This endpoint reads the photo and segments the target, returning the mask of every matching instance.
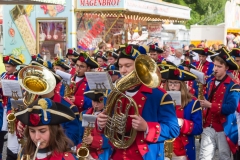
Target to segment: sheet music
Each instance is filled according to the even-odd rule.
[[[62,82],[66,84],[70,85],[71,81],[71,74],[58,70],[56,72],[57,76],[58,75],[62,78]]]
[[[167,91],[167,92],[172,98],[175,103],[175,105],[181,105],[181,92],[179,91]]]
[[[95,123],[97,116],[98,115],[95,115],[83,114],[82,123],[82,127],[95,127]]]
[[[206,84],[205,77],[204,73],[197,70],[191,68],[190,71],[192,73],[197,76],[199,82],[203,84]]]
[[[112,89],[112,83],[107,72],[85,72],[85,75],[87,79],[89,87],[92,90],[103,90]]]
[[[13,94],[18,97],[21,98],[23,97],[22,92],[21,86],[20,85],[18,81],[14,80],[12,80],[2,79],[1,81],[2,85],[3,95],[5,96],[12,97],[13,95]]]

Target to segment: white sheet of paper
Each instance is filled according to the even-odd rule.
[[[11,102],[11,106],[16,109],[17,109],[17,108],[22,110],[23,108],[24,110],[25,106],[23,102],[23,99],[15,100],[11,98],[10,100]]]
[[[197,76],[198,79],[200,83],[205,84],[206,84],[204,73],[197,70],[191,68],[190,71],[192,73]]]
[[[62,82],[67,84],[70,85],[71,81],[71,77],[72,75],[68,73],[58,70],[56,72],[57,76],[58,75],[62,78]]]
[[[85,72],[85,76],[86,76],[89,87],[92,90],[103,90],[112,89],[112,82],[110,80],[109,76],[107,72]]]
[[[98,115],[95,115],[83,114],[82,123],[82,127],[95,127],[95,123],[97,116]]]
[[[181,92],[179,91],[167,91],[167,92],[172,98],[176,105],[181,105]]]
[[[22,93],[22,89],[18,81],[16,80],[12,80],[2,79],[1,81],[2,85],[3,95],[5,96],[12,97],[13,93],[13,92],[17,94],[16,97],[17,95],[20,99],[21,98],[23,97]]]

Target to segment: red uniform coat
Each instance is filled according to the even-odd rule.
[[[72,66],[69,72],[72,76],[74,76],[76,72],[76,70],[75,66]]]
[[[204,73],[205,77],[206,83],[207,84],[210,79],[211,81],[211,75],[213,71],[213,66],[214,66],[212,62],[209,62],[207,61],[200,66],[200,61],[196,62],[194,64],[199,71]],[[189,81],[190,93],[191,93],[195,96],[198,97],[198,86],[196,82],[197,81]],[[206,95],[206,86],[207,85],[203,85],[203,94]]]
[[[74,95],[75,97],[74,105],[75,104],[78,108],[80,114],[82,111],[92,107],[92,104],[90,99],[84,96],[84,92],[90,91],[89,90],[89,89],[86,77],[83,78],[83,79],[76,83],[76,87]],[[76,78],[74,75],[73,79],[75,82],[75,78]]]

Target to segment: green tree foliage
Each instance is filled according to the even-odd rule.
[[[163,0],[166,2],[173,3],[185,6],[187,6],[192,9],[191,12],[191,20],[190,20],[186,22],[186,25],[189,29],[190,25],[192,25],[196,24],[203,25],[214,25],[225,22],[224,21],[224,11],[225,5],[227,0]]]

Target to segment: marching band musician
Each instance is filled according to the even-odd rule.
[[[108,65],[114,65],[117,61],[118,57],[117,53],[116,53],[113,51],[107,51],[106,54],[106,56],[108,60],[107,63],[108,61]]]
[[[208,160],[213,158],[214,154],[216,148],[218,148],[220,160],[231,160],[231,150],[233,154],[234,154],[238,148],[237,142],[238,140],[238,133],[235,112],[237,108],[239,101],[239,96],[240,86],[232,81],[230,77],[226,74],[227,70],[236,70],[240,67],[234,62],[234,60],[229,54],[226,48],[222,48],[222,49],[218,51],[220,53],[211,57],[214,64],[214,68],[215,78],[211,79],[207,86],[207,99],[203,100],[200,100],[200,105],[205,108],[203,109],[204,127],[203,132],[201,135],[201,143],[199,159],[202,160]]]
[[[162,74],[163,78],[167,79],[166,90],[169,91],[181,91],[181,105],[176,105],[175,108],[178,119],[178,123],[181,128],[180,130],[180,134],[173,142],[173,155],[172,160],[196,160],[195,139],[194,135],[198,135],[202,133],[202,112],[200,104],[196,97],[192,96],[188,91],[185,81],[188,81],[196,79],[196,76],[189,72],[184,70],[182,66],[177,67],[171,66],[170,66],[168,70],[168,74]]]
[[[6,72],[3,72],[1,75],[1,79],[17,80],[17,77],[13,74],[16,70],[16,68],[17,66],[22,64],[21,60],[18,59],[11,55],[7,55],[9,56],[3,56],[3,61],[5,68]],[[3,123],[0,134],[0,152],[2,152],[4,141],[4,137],[8,130],[7,122],[6,120],[7,114],[11,113],[12,111],[9,97],[4,96],[2,90],[1,91],[2,101],[0,104],[3,109],[3,116],[2,114],[3,119]],[[14,160],[17,158],[18,148],[18,142],[16,134],[15,135],[15,131],[14,134],[8,133],[7,153],[7,159],[10,160]],[[1,84],[0,83],[0,88],[2,88]],[[0,158],[1,160],[1,156],[0,154]]]
[[[208,62],[207,59],[208,56],[211,55],[215,54],[215,53],[211,51],[207,48],[195,48],[191,51],[198,53],[200,61],[196,62],[193,63],[194,66],[196,66],[197,70],[204,73],[206,82],[206,84],[210,81],[212,77],[211,75],[213,72],[213,68],[214,66],[212,62]],[[190,91],[195,97],[198,97],[198,86],[196,81],[192,81],[189,83]],[[203,88],[204,92],[203,90],[204,95],[206,95],[206,85],[204,85]]]
[[[70,68],[70,66],[66,64],[64,59],[60,59],[59,57],[55,57],[53,63],[53,69],[56,73],[56,70],[61,70],[59,71],[67,72]]]
[[[75,146],[79,143],[80,134],[79,113],[78,108],[71,100],[66,97],[65,93],[67,84],[63,84],[63,82],[57,81],[58,78],[55,74],[56,82],[57,82],[54,91],[53,90],[51,95],[51,93],[45,96],[41,96],[43,97],[50,98],[55,102],[57,102],[62,104],[65,106],[69,107],[74,113],[76,117],[73,121],[68,122],[61,124],[63,128],[65,133],[69,139],[71,139]],[[53,62],[59,66],[56,68],[64,72],[67,72],[67,68],[68,66],[65,62],[61,61],[61,63],[56,62]],[[72,58],[73,63],[74,62],[74,58]],[[53,64],[54,68],[56,65]],[[56,73],[56,70],[55,71]]]
[[[238,48],[233,48],[230,53],[230,54],[235,60],[235,61],[238,65],[239,67],[240,65],[240,49]],[[240,82],[240,73],[239,75],[240,71],[239,70],[235,70],[233,71],[229,71],[233,73],[234,79],[236,82],[237,83],[239,84]]]
[[[78,108],[68,99],[63,96],[61,96],[62,91],[64,92],[64,89],[66,87],[60,87],[62,86],[61,77],[54,73],[55,72],[50,72],[54,75],[56,82],[56,86],[54,90],[49,93],[45,95],[41,95],[42,98],[48,98],[54,101],[55,102],[60,103],[69,108],[74,112],[75,116],[76,116],[74,120],[64,123],[61,124],[67,137],[75,144],[73,145],[77,145],[79,142],[80,131],[79,116]],[[51,62],[48,61],[48,62],[45,61],[39,57],[35,60],[39,63],[40,66],[48,68],[50,71],[52,68]],[[18,133],[18,137],[22,137],[23,135],[24,130],[25,126],[20,122],[19,121],[17,127]],[[31,60],[34,61],[34,59]],[[62,89],[63,89],[63,90],[59,90]]]
[[[161,62],[163,58],[160,54],[164,53],[163,52],[163,50],[159,48],[156,44],[151,44],[153,45],[149,45],[149,53],[151,58],[156,62]]]
[[[80,114],[83,110],[89,109],[88,108],[92,107],[91,102],[91,100],[85,96],[84,97],[84,92],[89,91],[89,89],[86,77],[85,76],[85,72],[88,72],[92,70],[90,69],[94,69],[99,67],[97,62],[92,59],[87,53],[81,53],[76,63],[76,72],[75,76],[73,76],[72,80],[76,83],[76,87],[75,92],[73,96],[68,97],[78,108]]]
[[[71,48],[69,48],[66,55],[66,59],[67,57],[70,63],[69,66],[70,64],[70,69],[69,73],[74,76],[75,74],[76,69],[75,66],[75,61],[74,63],[73,59],[76,59],[79,55],[74,47],[73,49]]]
[[[115,65],[110,65],[107,67],[107,71],[111,77],[111,79],[113,83],[114,85],[117,79],[118,80],[121,76],[119,70],[119,68]]]
[[[60,103],[55,102],[47,98],[42,98],[36,100],[24,110],[16,113],[16,118],[20,121],[27,126],[25,132],[26,142],[22,149],[21,158],[25,159],[26,158],[40,160],[49,160],[47,159],[54,160],[58,159],[65,160],[77,160],[75,156],[71,152],[72,142],[66,137],[60,124],[68,122],[74,120],[75,116],[71,109],[65,106]],[[36,151],[36,156],[34,155]]]
[[[128,115],[129,115],[126,126],[134,128],[137,132],[136,139],[130,147],[126,149],[122,149],[114,148],[112,159],[115,160],[125,159],[130,160],[134,159],[136,160],[147,159],[145,160],[154,159],[164,160],[164,141],[178,136],[179,132],[179,128],[174,108],[172,99],[163,89],[157,88],[152,89],[141,84],[137,86],[130,89],[125,92],[125,94],[133,98],[137,105],[139,110],[139,115],[133,115],[134,111],[130,109]],[[131,46],[128,46],[124,49],[123,49],[119,56],[118,62],[119,68],[121,75],[126,76],[134,70],[134,62],[136,58],[140,53]],[[98,115],[97,119],[98,129],[103,130],[106,124],[108,117],[105,113],[105,110]],[[125,108],[127,104],[123,102],[126,102],[123,97],[122,103],[122,107]]]
[[[184,70],[189,71],[190,71],[191,67],[192,69],[196,69],[196,67],[191,63],[189,59],[184,59],[186,60],[182,61],[183,62],[179,65],[184,67]]]
[[[167,61],[163,60],[162,62],[158,62],[157,64],[159,69],[161,73],[162,78],[161,81],[160,88],[164,89],[166,88],[165,86],[167,81],[168,80],[164,78],[167,77],[168,77],[168,69],[170,66],[174,66],[177,67],[174,63]]]
[[[85,135],[88,137],[84,137],[84,131],[88,128],[83,128],[83,126],[81,132],[81,136],[82,142],[81,140],[80,144],[76,147],[79,148],[81,147],[83,142],[88,145],[89,145],[90,154],[89,155],[88,160],[96,160],[94,159],[103,160],[108,160],[112,152],[111,147],[108,142],[108,139],[102,134],[97,131],[96,128],[91,129],[89,135]],[[87,92],[86,92],[83,94],[92,100],[92,107],[89,109],[82,112],[82,114],[98,115],[103,110],[104,106],[104,93],[92,90]]]
[[[238,149],[234,155],[233,154],[234,160],[239,160],[240,158],[240,104],[239,102],[238,107],[235,113],[236,115],[238,127]],[[235,57],[235,61],[238,65],[240,68],[240,49],[238,48],[233,48],[230,53],[230,54],[234,59]],[[239,84],[240,82],[240,78],[239,69],[237,70],[230,71],[233,73],[235,83]]]
[[[99,51],[98,51],[95,56],[95,60],[99,65],[99,67],[104,69],[108,66],[107,63],[108,59],[103,52]]]

